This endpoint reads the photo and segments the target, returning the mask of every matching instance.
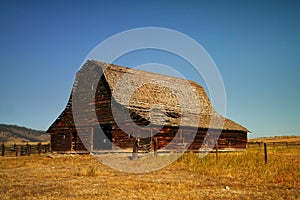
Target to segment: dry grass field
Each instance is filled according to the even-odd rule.
[[[0,157],[0,199],[300,199],[300,147],[272,147],[268,149],[269,161],[265,166],[263,149],[259,148],[249,149],[245,152],[233,153],[220,153],[218,164],[213,153],[201,159],[196,154],[188,153],[175,162],[162,170],[141,174],[130,174],[111,169],[100,163],[92,155],[58,155],[52,158],[45,155],[36,155],[17,157]]]

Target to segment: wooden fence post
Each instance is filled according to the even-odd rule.
[[[30,146],[27,142],[27,155],[30,156],[31,150],[31,144]]]
[[[157,157],[158,144],[157,137],[154,137],[154,156]]]
[[[3,142],[2,144],[2,156],[6,155],[5,154],[5,147]]]
[[[131,157],[132,160],[137,159],[138,145],[138,140],[136,137],[133,145],[132,159]]]
[[[41,142],[39,142],[38,145],[38,153],[41,154]]]
[[[20,150],[20,154],[22,157],[23,153],[23,145],[21,145]]]
[[[286,147],[288,147],[288,141],[286,141]]]
[[[15,146],[16,158],[18,155],[18,146],[17,145]]]
[[[216,164],[218,164],[218,143],[217,141],[215,147],[216,145]]]
[[[266,165],[268,160],[267,153],[267,145],[268,144],[264,143],[264,157],[265,163]]]

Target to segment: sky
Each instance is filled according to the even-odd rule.
[[[215,63],[222,77],[226,91],[226,116],[244,126],[252,132],[249,137],[256,137],[280,135],[300,135],[300,33],[300,22],[299,1],[162,1],[73,1],[29,1],[1,1],[0,14],[0,123],[14,124],[42,130],[46,130],[63,110],[67,103],[75,77],[77,71],[86,57],[99,43],[116,34],[130,29],[146,27],[160,27],[174,30],[182,33],[190,37],[203,46]],[[148,49],[143,51],[132,52],[117,59],[114,63],[129,67],[135,67],[144,63],[159,63],[173,67],[184,73],[184,77],[205,85],[202,78],[187,70],[189,63],[167,52]]]

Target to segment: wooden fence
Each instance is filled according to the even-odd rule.
[[[1,156],[29,156],[32,154],[39,154],[46,153],[50,151],[50,143],[43,143],[43,145],[40,141],[39,143],[35,143],[17,144],[6,144],[2,143],[1,146]]]
[[[264,158],[265,164],[267,164],[269,155],[273,158],[276,157],[276,158],[281,157],[290,158],[288,159],[282,159],[284,160],[288,160],[288,162],[295,162],[299,163],[299,156],[293,156],[285,155],[287,154],[282,155],[279,153],[274,153],[274,151],[273,150],[277,148],[275,147],[282,147],[289,148],[296,147],[300,146],[300,142],[299,141],[295,142],[286,142],[288,141],[282,142],[282,141],[280,142],[248,142],[247,147],[249,149],[254,148],[258,148],[263,149],[264,154]],[[271,148],[271,152],[270,154],[268,150],[270,148]]]
[[[292,146],[290,147],[295,146],[300,146],[300,142],[248,142],[247,147],[250,148],[260,147],[264,147],[264,143],[265,143],[270,147],[278,147],[283,146],[287,147]]]
[[[299,141],[297,142],[290,142],[284,141],[286,142],[269,142],[265,141],[267,142],[248,142],[247,145],[248,148],[263,147],[264,147],[264,143],[265,143],[270,147],[276,147],[283,146],[287,147],[300,146],[300,142]]]

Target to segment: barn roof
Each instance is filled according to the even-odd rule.
[[[119,66],[93,60],[89,60],[83,67],[99,67],[102,71],[111,91],[114,101],[130,110],[130,113],[137,115],[149,121],[153,124],[160,125],[179,126],[183,126],[229,130],[249,132],[246,128],[240,125],[235,122],[220,115],[213,108],[203,87],[197,83],[192,81],[174,77]]]

